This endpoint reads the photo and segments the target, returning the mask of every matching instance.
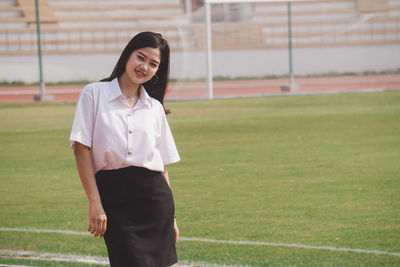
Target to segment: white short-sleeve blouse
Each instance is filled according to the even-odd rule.
[[[132,109],[128,104],[120,89],[118,80],[114,79],[110,82],[102,82],[92,83],[84,87],[77,102],[75,115],[70,136],[71,148],[74,148],[75,142],[81,143],[91,148],[91,152],[95,173],[100,170],[116,169],[131,166],[144,167],[156,171],[164,171],[164,165],[178,162],[180,158],[171,132],[169,127],[163,107],[159,101],[149,96],[144,88],[140,87],[140,96],[136,105]]]

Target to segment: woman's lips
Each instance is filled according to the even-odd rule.
[[[146,76],[145,75],[143,72],[139,71],[135,71],[136,75],[138,78],[142,78]]]

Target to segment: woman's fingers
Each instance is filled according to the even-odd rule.
[[[97,237],[103,237],[104,234],[106,230],[107,220],[107,218],[102,206],[101,203],[95,203],[89,205],[89,226],[88,231],[93,235]]]
[[[175,218],[174,220],[174,230],[175,244],[179,243],[178,242],[179,236],[179,231],[177,223]]]
[[[95,236],[98,236],[99,230],[98,231],[99,227],[99,223],[95,220],[94,220],[90,223],[88,231],[91,232],[89,233]]]
[[[107,223],[107,219],[103,219],[105,220],[102,220],[100,234],[99,236],[100,238],[104,236],[104,234],[106,231]]]
[[[106,230],[106,225],[107,221],[105,216],[101,216],[101,217],[96,219],[95,226],[95,228],[92,234],[97,237],[98,237],[102,238]]]
[[[96,228],[95,226],[95,230],[93,234],[93,235],[97,237],[98,236],[99,236],[101,226],[101,222],[97,219],[95,224]]]
[[[175,231],[175,244],[177,244],[179,239],[179,232]]]
[[[89,222],[88,233],[89,231],[92,235],[94,233],[95,229],[95,220],[91,218],[90,217]]]

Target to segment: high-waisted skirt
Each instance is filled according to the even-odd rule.
[[[104,237],[110,261],[111,267],[154,267],[169,266],[177,263],[177,257],[174,239],[174,203],[172,193],[162,173],[139,167],[132,166],[126,168],[111,170],[100,170],[95,176],[103,207],[107,216],[107,228]]]

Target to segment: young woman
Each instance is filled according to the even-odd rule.
[[[112,267],[142,267],[149,266],[156,267],[173,265],[177,260],[175,245],[178,240],[179,232],[174,214],[174,204],[166,165],[176,162],[180,160],[166,117],[166,113],[163,103],[169,76],[169,47],[167,41],[159,34],[151,32],[142,32],[135,36],[127,45],[120,57],[110,77],[99,82],[87,85],[82,91],[76,106],[76,111],[70,138],[71,146],[74,150],[78,172],[89,202],[89,232],[95,236],[104,237]]]

